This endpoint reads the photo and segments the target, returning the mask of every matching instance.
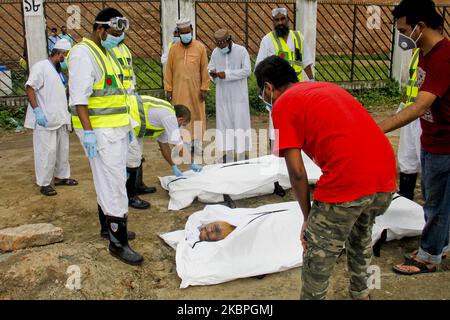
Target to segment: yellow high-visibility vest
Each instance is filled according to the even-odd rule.
[[[133,86],[134,71],[132,65],[132,56],[130,51],[128,47],[123,43],[115,47],[111,50],[113,54],[112,55],[119,63],[122,69],[123,75],[123,85],[126,90],[128,90]]]
[[[164,100],[149,96],[131,95],[129,96],[130,108],[130,115],[139,125],[133,129],[136,137],[149,137],[154,138],[162,134],[165,130],[165,128],[152,125],[148,119],[148,110],[151,108],[162,108],[167,110],[171,112],[175,115],[175,110],[173,106],[168,102]]]
[[[89,49],[93,55],[98,65],[102,71],[102,78],[93,85],[93,91],[91,95],[88,99],[88,111],[91,124],[93,128],[108,128],[119,127],[128,125],[130,121],[128,113],[128,104],[126,91],[121,82],[117,73],[120,66],[114,65],[115,63],[107,50],[106,54],[92,41],[84,37],[83,40],[72,48],[79,46],[83,46]],[[70,110],[72,114],[72,122],[74,128],[82,128],[81,122],[77,114],[76,106],[70,106]],[[69,60],[70,51],[67,58]]]
[[[420,49],[416,48],[414,52],[410,61],[409,68],[409,79],[408,83],[406,87],[406,100],[405,105],[407,106],[415,102],[419,91],[417,78],[418,72],[419,55]]]
[[[273,30],[270,34],[272,40],[276,50],[276,55],[288,61],[294,69],[297,75],[299,81],[302,81],[302,63],[304,51],[303,48],[303,37],[300,31],[296,31],[290,30],[290,34],[294,41],[295,47],[300,53],[300,57],[296,57],[296,51],[292,52],[283,37],[277,37],[275,32]]]

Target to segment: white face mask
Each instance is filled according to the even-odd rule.
[[[417,27],[417,24],[409,36],[407,36],[401,33],[399,33],[398,41],[398,45],[404,50],[409,50],[417,48],[417,42],[421,37],[422,33],[420,33],[419,37],[415,40],[411,37],[414,33]]]

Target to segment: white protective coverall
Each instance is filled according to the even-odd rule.
[[[38,105],[43,111],[48,121],[48,127],[44,128],[36,123],[34,112],[30,104],[28,105],[24,127],[33,129],[33,142],[36,180],[37,186],[46,186],[50,185],[53,178],[65,179],[70,177],[69,152],[69,132],[71,121],[70,113],[68,111],[66,90],[62,80],[55,67],[49,59],[45,59],[34,64],[30,70],[30,74],[25,86],[29,86],[34,89]]]
[[[251,73],[251,67],[249,55],[247,51],[243,46],[233,43],[229,54],[222,54],[218,48],[215,48],[212,53],[208,68],[217,72],[225,72],[225,79],[221,79],[217,77],[213,80],[216,85],[216,147],[218,151],[232,151],[236,150],[238,154],[251,149],[251,130],[248,90],[247,80]]]
[[[420,138],[422,131],[420,123],[420,119],[417,119],[400,129],[400,136],[398,150],[397,154],[399,167],[401,172],[407,174],[412,174],[420,172],[421,170],[420,156],[421,148]]]
[[[93,175],[94,184],[97,195],[97,202],[101,207],[105,215],[123,218],[128,212],[128,199],[125,185],[127,180],[126,169],[127,152],[129,141],[129,133],[131,129],[131,125],[112,128],[100,128],[94,129],[97,143],[97,154],[93,159],[89,159],[90,164]],[[76,46],[71,51],[68,63],[69,69],[69,73],[70,105],[88,105],[88,99],[92,92],[94,83],[98,82],[102,76],[102,72],[94,57],[87,47],[80,46]],[[83,129],[76,129],[76,133],[83,145],[84,130]]]

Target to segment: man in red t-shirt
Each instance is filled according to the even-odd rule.
[[[435,271],[441,262],[443,253],[448,249],[450,226],[450,41],[441,34],[443,19],[436,10],[435,5],[431,0],[404,0],[394,9],[393,14],[397,21],[397,28],[399,32],[399,44],[402,49],[409,49],[420,48],[418,71],[418,82],[419,92],[415,102],[394,116],[380,123],[381,129],[385,132],[389,132],[403,126],[420,117],[422,130],[421,141],[421,157],[422,175],[421,180],[423,195],[425,200],[424,209],[426,224],[423,230],[419,250],[406,255],[404,263],[393,267],[397,273],[409,275]]]
[[[368,299],[367,272],[372,256],[372,229],[376,216],[384,213],[392,200],[392,192],[396,190],[396,169],[394,152],[388,140],[372,118],[353,96],[335,84],[319,82],[296,83],[295,71],[281,58],[273,56],[261,62],[257,67],[255,72],[264,102],[270,108],[272,103],[276,102],[272,110],[272,116],[276,133],[274,152],[285,158],[292,187],[296,195],[304,216],[304,222],[301,233],[301,240],[305,250],[302,274],[302,299],[325,299],[328,286],[328,281],[336,261],[345,244],[351,279],[350,293],[354,299]],[[307,175],[302,161],[301,150],[310,156],[322,170],[323,174],[320,178],[314,191],[314,201],[311,208]]]

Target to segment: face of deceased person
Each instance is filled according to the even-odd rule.
[[[236,227],[226,222],[222,221],[216,221],[218,222],[214,222],[203,225],[200,228],[200,241],[216,241],[223,240],[227,235],[233,231]]]

